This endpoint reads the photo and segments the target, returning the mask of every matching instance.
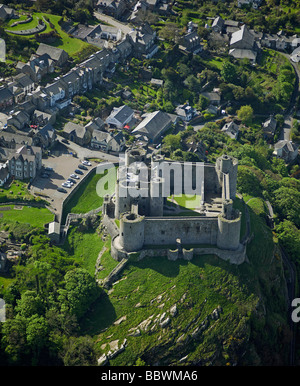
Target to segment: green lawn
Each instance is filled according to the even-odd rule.
[[[101,206],[103,202],[103,196],[99,196],[99,189],[97,193],[97,183],[105,176],[102,174],[96,174],[96,172],[92,172],[82,184],[72,197],[69,202],[65,205],[63,213],[63,222],[66,217],[68,213],[86,213]],[[114,190],[115,183],[115,179],[111,176],[111,189],[108,193],[112,194]]]
[[[174,195],[173,197],[174,199],[181,207],[189,209],[195,209],[201,206],[201,195],[195,195],[183,194],[178,196]]]
[[[5,198],[10,199],[17,199],[19,198],[23,200],[35,198],[34,197],[28,190],[27,187],[27,183],[25,182],[14,180],[9,187],[1,187],[0,190],[0,202],[4,200]]]
[[[7,23],[6,27],[10,30],[15,31],[30,29],[36,27],[39,19],[44,21],[47,27],[42,33],[47,33],[54,30],[44,18],[48,18],[53,25],[56,31],[60,37],[53,43],[51,45],[65,50],[72,57],[77,55],[81,51],[85,48],[92,47],[91,45],[79,39],[71,37],[64,31],[62,29],[58,22],[61,18],[61,16],[38,12],[32,14],[33,18],[31,22],[25,24],[21,24],[14,27],[10,27],[12,22]],[[33,39],[35,35],[26,36],[27,39]]]
[[[3,205],[1,204],[0,209],[0,223],[7,224],[19,222],[19,223],[28,224],[33,227],[42,227],[46,224],[54,220],[54,215],[46,208],[39,208],[28,206]],[[8,210],[1,210],[4,208],[11,208]]]

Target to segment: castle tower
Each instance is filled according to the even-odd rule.
[[[127,212],[121,214],[120,219],[120,232],[119,241],[121,246],[125,251],[129,252],[133,252],[142,249],[144,242],[144,217],[136,213]]]
[[[129,211],[131,206],[131,197],[128,192],[128,181],[127,183],[126,178],[127,177],[123,178],[121,170],[118,170],[118,174],[115,189],[115,218],[119,219],[121,213]]]
[[[227,155],[222,155],[221,157],[217,158],[216,163],[216,169],[220,185],[222,186],[223,193],[223,197],[226,198],[235,199],[236,194],[237,176],[238,163],[237,159]]]
[[[222,213],[219,214],[218,219],[218,227],[217,244],[218,248],[223,249],[230,250],[234,250],[238,249],[240,242],[241,213],[237,210],[232,207],[233,203],[231,199],[229,200],[223,200],[222,205]]]
[[[163,216],[163,207],[164,203],[163,190],[163,179],[160,177],[152,177],[150,183],[150,216]]]
[[[147,151],[143,148],[133,147],[135,148],[128,149],[126,150],[125,155],[125,164],[128,168],[132,163],[137,162],[145,162],[146,160],[146,155]]]

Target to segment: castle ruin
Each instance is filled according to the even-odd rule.
[[[165,255],[171,260],[182,258],[189,260],[196,254],[210,253],[236,264],[243,263],[246,257],[245,245],[240,244],[241,212],[233,208],[233,202],[236,196],[237,172],[238,163],[236,159],[226,155],[219,156],[215,165],[199,162],[184,162],[166,161],[161,154],[147,154],[143,148],[134,148],[126,151],[124,162],[118,169],[115,192],[111,197],[105,196],[103,207],[104,220],[107,224],[113,221],[116,230],[115,219],[118,224],[118,231],[112,232],[111,254],[115,259],[120,260],[134,254],[141,258],[145,256]],[[170,201],[170,197],[181,189],[186,194],[197,194],[200,198],[196,207],[191,211],[184,208],[177,212]]]

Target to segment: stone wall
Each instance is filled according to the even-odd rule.
[[[181,239],[182,244],[217,244],[218,222],[217,218],[209,218],[197,216],[197,217],[178,217],[172,217],[154,218],[146,217],[144,221],[144,245],[162,245],[171,244],[175,245],[177,237]]]
[[[144,248],[137,252],[131,253],[127,253],[116,248],[115,245],[116,238],[112,240],[111,251],[111,255],[115,260],[120,261],[123,259],[131,259],[134,255],[134,260],[141,260],[146,257],[167,257],[169,260],[174,261],[178,259],[191,260],[194,256],[198,255],[215,255],[224,260],[237,265],[241,264],[248,261],[246,253],[246,246],[241,244],[239,246],[237,250],[233,251],[223,250],[213,246],[211,247],[205,247],[183,248],[182,252],[181,254],[177,248],[172,249],[166,248],[154,248]]]

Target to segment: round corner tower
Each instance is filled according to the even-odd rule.
[[[233,202],[230,198],[222,201],[222,213],[219,214],[218,219],[218,225],[217,244],[218,248],[228,250],[234,250],[238,249],[240,242],[241,215],[242,214],[238,210],[233,208]]]
[[[143,248],[144,240],[144,216],[135,213],[127,212],[121,214],[120,219],[120,230],[119,241],[122,248],[127,252],[134,252],[139,250]]]

